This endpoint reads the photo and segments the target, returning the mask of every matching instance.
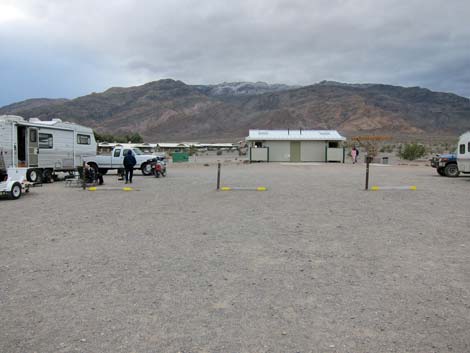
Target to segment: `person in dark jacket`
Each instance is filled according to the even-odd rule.
[[[137,162],[131,150],[128,150],[127,154],[124,158],[123,163],[125,170],[125,183],[132,183],[133,172],[134,166],[135,166]]]

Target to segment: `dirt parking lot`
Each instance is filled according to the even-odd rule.
[[[0,353],[81,352],[99,353],[210,352],[470,352],[470,177],[452,179],[440,177],[428,166],[372,166],[372,185],[417,185],[418,191],[364,191],[364,165],[283,165],[279,164],[223,165],[221,184],[231,186],[267,186],[268,192],[216,192],[216,166],[170,165],[168,178],[144,177],[137,173],[133,185],[137,191],[104,190],[93,192],[67,188],[61,183],[45,185],[16,201],[0,200]],[[105,177],[105,188],[122,186],[114,174]]]

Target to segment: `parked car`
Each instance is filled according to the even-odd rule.
[[[460,175],[459,169],[457,163],[457,157],[456,153],[452,153],[448,154],[437,155],[430,159],[431,165],[434,168],[436,168],[437,173],[442,176],[452,177],[456,177]]]
[[[89,165],[104,175],[110,170],[115,169],[123,169],[123,160],[128,151],[131,150],[137,162],[134,169],[140,169],[144,175],[151,175],[153,171],[152,170],[151,160],[157,156],[150,154],[145,154],[138,148],[125,144],[117,145],[111,150],[110,154],[102,154],[84,159]]]

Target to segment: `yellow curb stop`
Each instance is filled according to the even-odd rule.
[[[409,190],[416,191],[418,187],[414,186],[388,186],[382,187],[376,186],[372,186],[370,190],[372,191],[387,190]]]
[[[238,191],[236,190],[243,191],[267,191],[267,188],[265,187],[227,187],[225,186],[220,188],[221,191]]]

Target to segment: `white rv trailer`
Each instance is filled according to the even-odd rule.
[[[469,131],[460,136],[457,149],[457,162],[459,171],[463,173],[470,173],[470,131]]]
[[[54,171],[70,171],[83,164],[83,158],[96,155],[96,143],[92,129],[83,126],[54,119],[50,121],[42,121],[33,117],[28,121],[19,116],[9,115],[0,115],[0,148],[3,152],[3,156],[7,167],[22,168],[26,169],[26,176],[28,181],[35,182],[51,178]]]

